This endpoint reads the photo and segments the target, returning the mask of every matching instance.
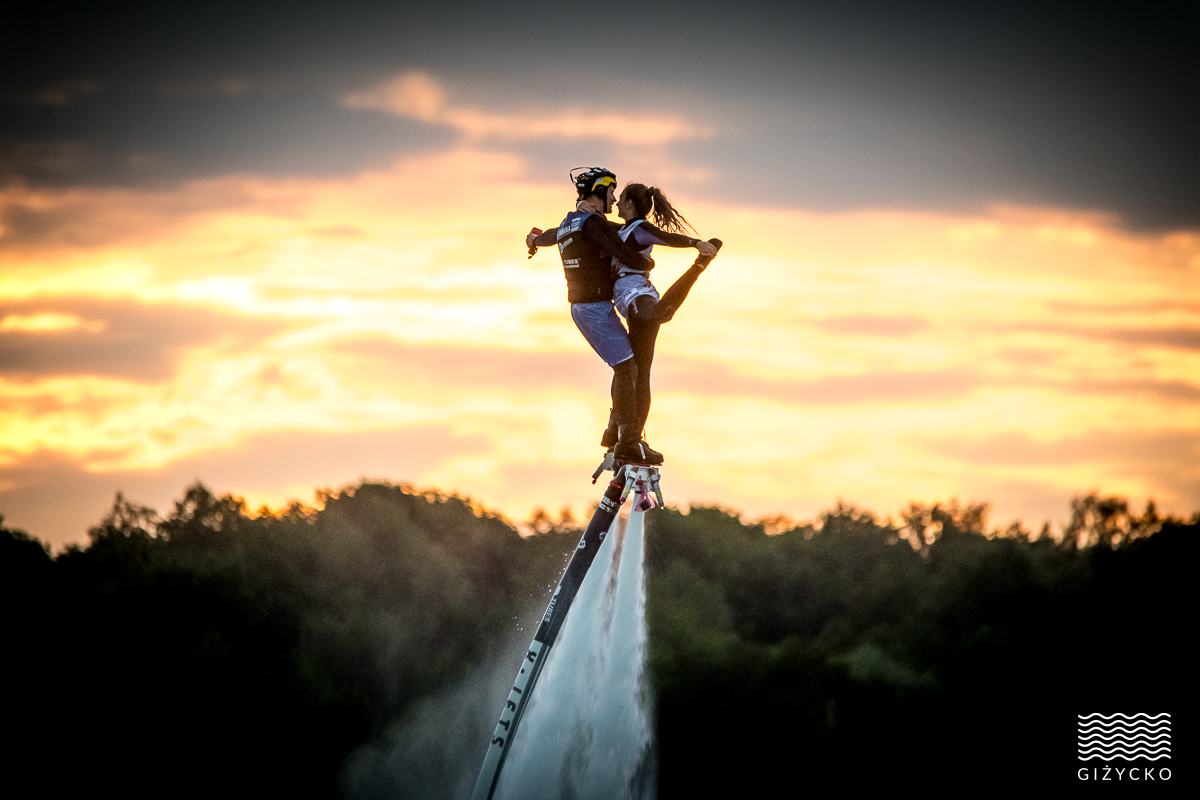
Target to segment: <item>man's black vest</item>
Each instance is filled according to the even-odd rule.
[[[595,212],[573,211],[567,215],[557,230],[557,243],[563,263],[568,289],[568,302],[573,303],[587,303],[612,301],[614,280],[612,266],[612,258],[599,243],[584,235],[583,226],[588,217],[593,216]]]

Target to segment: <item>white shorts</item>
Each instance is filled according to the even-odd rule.
[[[649,295],[656,301],[660,299],[660,295],[645,273],[635,272],[621,277],[616,281],[614,288],[614,306],[621,315],[628,319],[628,308],[638,296]]]

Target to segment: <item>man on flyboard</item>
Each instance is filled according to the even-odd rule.
[[[532,229],[525,240],[532,256],[537,247],[557,244],[563,264],[573,321],[593,349],[614,370],[611,387],[612,409],[617,422],[618,436],[613,452],[617,461],[657,465],[663,462],[663,455],[651,449],[643,439],[642,424],[637,411],[637,367],[628,334],[619,319],[613,304],[614,260],[637,269],[649,270],[654,262],[625,243],[606,219],[615,201],[616,175],[609,170],[596,167],[571,176],[578,193],[576,211],[569,212],[556,230]]]

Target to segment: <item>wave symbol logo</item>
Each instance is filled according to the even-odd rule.
[[[1143,758],[1151,761],[1170,757],[1171,714],[1165,713],[1153,715],[1143,713],[1129,715],[1118,713],[1107,715],[1093,713],[1078,716],[1078,745],[1079,761],[1098,758],[1104,761],[1119,759],[1129,760]]]

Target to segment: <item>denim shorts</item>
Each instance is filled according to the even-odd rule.
[[[614,289],[614,305],[617,311],[628,320],[628,308],[638,296],[649,295],[657,302],[660,298],[659,293],[649,280],[646,274],[638,272],[633,272],[619,278],[616,282]]]
[[[627,333],[617,315],[612,302],[605,301],[598,303],[576,303],[571,305],[571,316],[583,336],[602,359],[611,367],[632,358],[633,354]]]

